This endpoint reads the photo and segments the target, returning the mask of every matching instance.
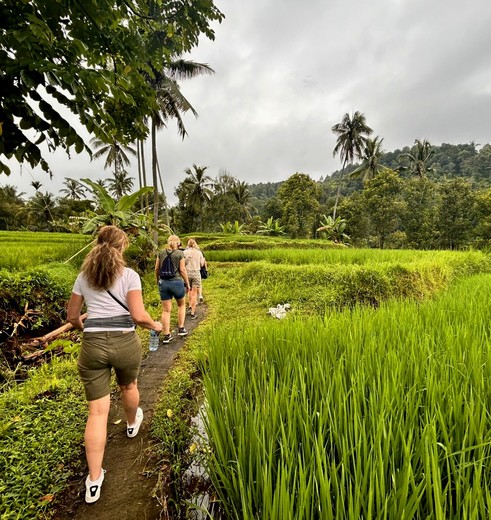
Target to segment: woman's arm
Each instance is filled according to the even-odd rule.
[[[155,274],[157,283],[159,282],[159,278],[160,264],[160,260],[159,256],[157,256],[155,266]]]
[[[131,317],[136,324],[148,329],[154,330],[157,332],[161,332],[162,328],[162,324],[160,322],[153,320],[149,313],[145,310],[141,290],[132,290],[127,292],[127,302]]]
[[[179,270],[182,277],[184,281],[186,287],[189,288],[190,286],[188,277],[185,265],[185,258],[181,258],[179,264]]]
[[[83,323],[80,316],[81,311],[84,299],[83,300],[83,296],[76,294],[72,292],[68,305],[67,312],[67,322],[71,323],[74,328],[79,330],[83,330]]]

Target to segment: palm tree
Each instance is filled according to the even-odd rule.
[[[367,137],[372,133],[372,129],[367,126],[365,115],[356,110],[351,117],[347,112],[343,117],[342,121],[332,127],[332,131],[338,136],[336,144],[332,154],[335,156],[339,153],[342,163],[342,170],[339,181],[337,191],[333,213],[333,219],[336,219],[336,212],[340,194],[341,183],[347,163],[352,163],[355,157],[361,157]]]
[[[128,172],[124,170],[119,171],[114,173],[112,179],[107,179],[107,186],[109,190],[114,196],[118,200],[124,195],[131,192],[133,190],[134,180],[133,178],[129,176]]]
[[[179,133],[183,140],[187,134],[182,117],[183,113],[191,111],[193,115],[198,116],[196,111],[180,90],[177,80],[191,78],[204,74],[214,74],[213,69],[207,65],[187,60],[179,59],[170,63],[160,71],[153,71],[153,75],[148,82],[155,91],[158,108],[151,114],[152,175],[154,190],[154,224],[157,225],[159,200],[158,187],[158,165],[156,139],[157,129],[165,127],[169,119],[176,119]],[[168,220],[167,204],[165,204],[167,219]]]
[[[11,203],[17,204],[24,203],[22,196],[26,194],[23,192],[17,192],[18,188],[12,185],[6,185],[0,187],[0,198],[7,200]]]
[[[70,178],[66,178],[66,179],[63,183],[66,187],[61,189],[59,193],[65,193],[68,198],[75,200],[81,200],[84,196],[85,192],[85,188],[81,185],[79,181]]]
[[[422,141],[416,139],[415,144],[410,152],[401,154],[401,157],[409,159],[409,166],[405,169],[409,169],[410,173],[420,178],[424,178],[427,172],[434,170],[427,165],[430,159],[435,153],[435,151],[430,143],[426,139]]]
[[[32,187],[34,187],[35,191],[38,192],[42,185],[43,184],[39,181],[32,181],[31,184]]]
[[[134,156],[138,155],[136,151],[132,146],[122,145],[115,138],[109,143],[103,141],[95,137],[89,141],[96,151],[92,154],[92,159],[96,159],[106,156],[104,167],[105,170],[114,166],[114,174],[116,174],[123,170],[125,167],[130,165],[130,161],[128,154]]]
[[[242,216],[245,220],[250,219],[250,204],[251,194],[249,190],[246,182],[236,182],[233,188],[232,192],[236,201],[241,209]]]
[[[43,221],[44,223],[49,222],[53,220],[53,213],[56,208],[56,201],[54,195],[46,191],[43,195],[40,191],[37,191],[34,197],[31,198],[28,204],[28,212],[30,217],[36,219],[36,221]]]
[[[379,162],[383,152],[381,147],[383,138],[381,140],[378,136],[373,139],[367,138],[362,157],[362,164],[355,169],[350,175],[351,178],[361,177],[363,182],[364,183],[376,176],[384,167]]]
[[[190,210],[194,217],[198,216],[197,230],[201,230],[203,208],[206,203],[210,201],[213,193],[212,189],[213,183],[212,178],[205,173],[207,168],[208,167],[199,167],[195,164],[193,164],[193,170],[188,168],[184,171],[187,176],[184,180],[182,185],[186,196],[186,205]]]

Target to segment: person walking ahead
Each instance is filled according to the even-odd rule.
[[[168,343],[173,339],[170,329],[170,325],[172,305],[172,298],[175,298],[178,308],[178,335],[183,336],[187,335],[187,331],[184,326],[185,320],[185,299],[186,291],[190,289],[189,282],[185,266],[184,251],[179,248],[180,244],[180,239],[175,235],[170,235],[167,241],[167,249],[161,252],[156,259],[155,269],[155,273],[162,305],[162,321],[164,336],[162,340],[163,343]],[[163,279],[160,272],[164,259],[168,256],[170,257],[174,268],[174,273],[172,277]]]
[[[143,412],[139,405],[139,395],[137,380],[142,354],[141,342],[135,331],[135,324],[158,332],[162,331],[162,323],[153,320],[144,307],[140,276],[126,265],[122,254],[130,243],[124,231],[114,226],[104,226],[99,231],[96,244],[86,257],[73,287],[67,311],[67,319],[77,329],[83,330],[82,344],[78,362],[78,370],[84,386],[89,408],[89,412],[85,430],[85,448],[89,474],[86,479],[86,503],[93,503],[99,499],[105,471],[102,466],[107,433],[107,423],[110,405],[111,370],[114,369],[121,393],[123,407],[127,422],[127,436],[131,438],[138,434],[143,418]],[[87,318],[83,324],[80,315],[84,301],[87,308]]]
[[[188,294],[189,298],[189,304],[191,311],[191,319],[196,319],[196,308],[200,287],[201,289],[201,281],[200,268],[205,265],[205,260],[203,255],[198,246],[197,242],[192,238],[187,241],[187,248],[184,252],[186,265],[186,269],[190,285],[190,290]]]

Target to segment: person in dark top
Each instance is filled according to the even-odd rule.
[[[186,291],[189,291],[190,286],[186,270],[184,252],[179,248],[180,240],[176,235],[170,235],[167,241],[167,249],[159,253],[155,265],[155,273],[162,305],[162,318],[161,318],[164,335],[162,339],[162,343],[169,343],[173,338],[170,328],[170,322],[172,306],[172,297],[176,300],[178,307],[178,335],[183,336],[187,335],[187,331],[184,326],[186,309],[185,304]],[[167,254],[171,255],[172,262],[175,268],[175,274],[174,278],[168,279],[160,279],[160,268]]]

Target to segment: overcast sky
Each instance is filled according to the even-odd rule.
[[[336,138],[331,129],[348,112],[359,111],[365,114],[368,125],[382,138],[385,152],[412,145],[415,139],[427,139],[433,144],[491,143],[491,0],[216,0],[216,4],[225,15],[224,21],[216,26],[216,39],[212,42],[204,38],[188,58],[211,66],[216,74],[183,81],[182,90],[199,114],[198,118],[185,116],[189,136],[183,142],[178,136],[174,122],[158,134],[158,152],[168,199],[175,204],[174,188],[185,178],[184,170],[194,164],[208,167],[207,173],[214,178],[223,170],[248,183],[283,181],[296,172],[306,173],[316,180],[340,168],[340,159],[332,155]],[[111,176],[102,159],[90,162],[89,156],[73,154],[70,160],[62,151],[47,157],[54,174],[53,182],[42,170],[14,165],[10,178],[0,173],[0,185],[15,184],[30,197],[35,193],[30,184],[33,179],[43,182],[41,190],[58,194],[66,177],[98,179]],[[129,171],[137,178],[135,160]]]

